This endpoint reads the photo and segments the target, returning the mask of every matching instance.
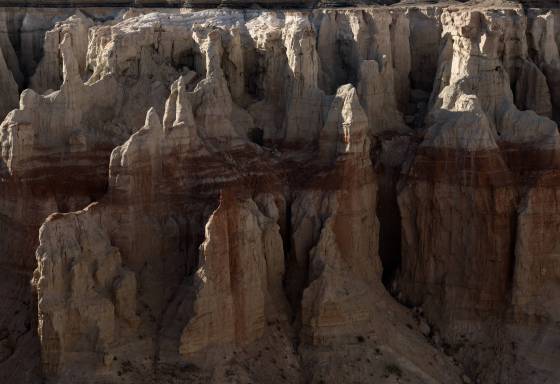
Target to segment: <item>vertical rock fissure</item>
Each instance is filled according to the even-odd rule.
[[[382,281],[386,288],[390,291],[392,283],[401,264],[401,219],[397,201],[396,180],[400,172],[391,168],[386,167],[379,177],[379,186],[378,193],[377,214],[379,222],[379,256],[381,260],[383,268]]]
[[[305,287],[299,285],[300,281],[296,275],[298,271],[296,270],[300,267],[293,252],[293,216],[292,207],[293,201],[288,201],[286,204],[286,231],[283,235],[285,262],[285,274],[283,284],[285,293],[291,308],[292,316],[291,320],[297,331],[301,325],[299,323],[301,315],[301,303]],[[303,283],[308,280],[308,272],[306,267],[302,279]]]

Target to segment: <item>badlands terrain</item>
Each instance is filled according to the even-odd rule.
[[[77,6],[80,0],[62,7],[18,7],[5,0],[0,16],[0,384],[302,383],[560,384],[560,12],[551,1],[490,1],[419,3],[412,0],[387,6],[211,9]]]

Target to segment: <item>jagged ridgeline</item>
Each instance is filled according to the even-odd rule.
[[[187,9],[116,6],[94,7],[0,7],[0,346],[0,383],[20,384],[293,383],[348,383],[535,384],[560,382],[560,62],[560,12],[541,3],[528,7],[509,1],[305,9]]]
[[[219,7],[242,8],[253,7],[278,8],[287,8],[348,7],[361,6],[394,5],[399,3],[410,6],[440,3],[444,5],[456,3],[471,3],[476,6],[487,2],[491,4],[492,0],[375,0],[114,0],[108,1],[102,0],[0,0],[0,6],[7,7],[59,7],[63,8],[70,7],[131,7],[148,8],[152,7],[177,8],[206,8]],[[528,7],[535,7],[558,8],[560,5],[557,0],[497,0],[493,2],[497,7],[502,3],[518,3]]]
[[[357,0],[258,0],[144,0],[112,0],[108,1],[104,0],[30,0],[26,1],[14,0],[0,0],[0,6],[9,7],[101,7],[132,7],[145,8],[156,7],[179,8],[185,7],[190,8],[226,7],[237,8],[245,8],[253,6],[257,6],[275,8],[302,8],[325,7],[340,7],[360,5],[390,5],[398,2],[400,0],[368,0],[364,2]]]

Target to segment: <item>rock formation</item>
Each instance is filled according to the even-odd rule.
[[[476,373],[485,382],[538,382],[543,376],[538,370],[530,371],[526,367],[558,335],[528,323],[528,317],[519,316],[515,305],[523,289],[519,284],[519,274],[526,276],[526,258],[520,257],[527,243],[523,234],[530,230],[535,237],[542,229],[529,230],[523,212],[533,184],[558,167],[558,128],[550,118],[550,94],[545,77],[527,57],[527,42],[522,27],[526,22],[518,11],[500,12],[486,10],[474,12],[442,12],[443,33],[448,35],[440,57],[438,76],[432,95],[432,109],[427,119],[429,125],[405,179],[401,180],[402,189],[399,198],[403,227],[403,262],[399,279],[406,300],[423,305],[429,318],[434,319],[451,344],[460,349],[459,354],[473,354],[473,344],[500,346],[502,351],[498,359],[490,363],[495,369]],[[530,351],[525,349],[526,337],[534,332],[547,332],[545,345]],[[520,359],[515,369],[501,372],[503,366]],[[543,361],[539,365],[542,370],[551,370],[554,363]],[[547,323],[555,318],[547,315]]]
[[[528,9],[516,3],[481,2],[301,10],[126,8],[117,4],[98,8],[5,8],[0,10],[0,103],[0,294],[0,382],[21,383],[298,383],[538,383],[559,381],[560,305],[559,201],[560,12],[539,3]]]
[[[94,363],[96,353],[103,352],[113,342],[117,335],[121,336],[137,324],[136,307],[136,293],[137,287],[135,274],[123,267],[119,251],[111,245],[107,234],[100,230],[87,208],[82,214],[55,214],[49,217],[40,231],[40,245],[37,250],[37,258],[38,266],[35,272],[35,283],[40,299],[38,303],[39,321],[38,332],[41,339],[42,361],[46,375],[55,374],[65,369],[69,369],[79,366],[73,360],[72,352],[78,350],[89,351],[92,355],[88,361]],[[56,254],[50,250],[56,247],[60,252]],[[69,234],[62,239],[58,233]],[[65,242],[53,247],[53,242]]]

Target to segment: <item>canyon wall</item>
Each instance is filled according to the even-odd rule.
[[[299,10],[228,9],[0,8],[0,143],[0,382],[19,383],[428,383],[539,383],[560,381],[560,134],[560,12],[545,7],[525,8],[516,3],[479,3]]]

